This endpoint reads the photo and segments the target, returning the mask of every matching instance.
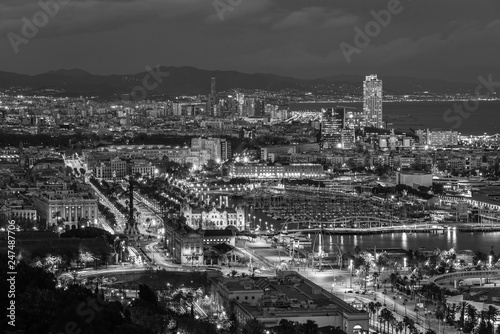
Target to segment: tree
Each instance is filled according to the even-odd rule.
[[[384,331],[386,331],[386,328],[390,323],[394,317],[394,316],[391,311],[390,311],[386,308],[385,308],[381,310],[379,317],[379,321],[383,323],[384,327]]]
[[[445,313],[445,317],[446,321],[449,325],[453,325],[455,322],[456,312],[458,311],[458,307],[457,305],[453,303],[454,304],[447,304],[446,306]]]
[[[364,251],[360,252],[355,260],[355,267],[359,268],[361,274],[364,278],[365,284],[365,288],[366,290],[367,279],[368,273],[369,275],[370,270],[374,265],[374,255],[368,252]]]
[[[56,268],[62,263],[62,259],[61,256],[57,255],[48,254],[42,261],[43,261],[43,266],[41,266],[50,272],[55,272]]]
[[[440,324],[445,318],[446,306],[446,304],[445,303],[439,303],[436,308],[435,313],[436,318]]]
[[[376,264],[376,266],[377,264],[379,275],[383,267],[385,267],[389,264],[389,260],[386,252],[384,252],[377,256]]]
[[[85,265],[83,266],[86,267],[86,263],[95,261],[94,260],[94,257],[92,253],[85,251],[80,250],[80,252],[78,256],[78,260]]]
[[[311,320],[307,320],[306,323],[301,325],[300,328],[300,333],[307,334],[314,334],[318,333],[319,329],[318,325],[313,321]]]
[[[158,302],[156,294],[150,287],[144,284],[139,284],[139,298],[146,302],[150,303],[156,306]]]
[[[477,325],[478,321],[479,314],[477,310],[473,305],[469,304],[467,304],[465,308],[465,313],[467,317],[467,318],[464,324],[463,329],[464,333],[471,333]]]
[[[239,325],[235,313],[231,313],[229,317],[230,324],[229,333],[230,334],[237,334],[238,332]]]
[[[297,327],[298,323],[285,319],[281,319],[279,323],[279,325],[276,331],[279,334],[289,334],[296,333],[297,331]]]
[[[496,321],[500,316],[500,310],[497,308],[491,305],[488,308],[487,313],[487,317],[490,322],[495,323]]]
[[[390,274],[391,288],[391,292],[394,292],[394,287],[397,281],[398,276],[396,275],[398,274],[392,273]]]
[[[373,321],[373,318],[377,310],[374,302],[370,302],[368,305],[368,310],[370,314],[370,316],[369,320]]]
[[[408,316],[404,316],[402,321],[405,327],[405,334],[407,333],[407,329],[411,330],[409,331],[411,332],[414,327],[414,321],[410,318]]]
[[[253,319],[252,319],[248,321],[242,329],[242,334],[263,334],[264,330],[264,328],[257,320]]]

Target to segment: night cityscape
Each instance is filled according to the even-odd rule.
[[[5,0],[0,5],[0,111],[0,229],[2,333],[29,334],[437,334],[500,334],[500,48],[499,1],[425,0],[324,1],[268,0],[131,0],[127,1],[81,0]]]

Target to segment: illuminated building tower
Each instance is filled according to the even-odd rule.
[[[218,104],[218,102],[216,90],[216,79],[215,77],[211,77],[211,86],[209,98],[207,102],[207,109],[208,113],[212,116],[221,116],[219,115],[220,107],[216,104]]]
[[[342,149],[342,131],[344,127],[345,121],[345,108],[329,108],[324,110],[323,111],[321,122],[321,133],[320,146],[322,150],[335,149]]]
[[[247,117],[257,117],[262,116],[262,115],[264,111],[264,105],[263,101],[257,98],[253,97],[245,97],[244,100],[242,108],[242,116]]]
[[[365,126],[379,128],[383,128],[382,115],[382,80],[377,79],[377,75],[368,75],[363,84],[363,104],[364,120]]]
[[[129,176],[129,215],[125,230],[124,229],[124,234],[127,235],[138,235],[140,234],[137,227],[135,218],[134,217],[134,198],[133,185],[132,166],[129,161],[127,168],[128,168]]]
[[[217,78],[213,77],[211,79],[211,96],[215,96],[216,94],[216,79]]]

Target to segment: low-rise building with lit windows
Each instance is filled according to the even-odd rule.
[[[346,334],[359,334],[369,332],[369,315],[367,311],[358,309],[295,272],[280,272],[277,277],[244,277],[230,278],[221,276],[212,278],[212,286],[211,297],[213,302],[234,314],[239,324],[243,325],[252,320],[256,320],[266,328],[272,328],[279,325],[280,320],[284,319],[294,322],[305,323],[309,320],[313,321],[320,327],[331,326],[341,328]]]
[[[186,225],[182,220],[172,219],[167,219],[164,224],[165,230],[164,246],[169,257],[176,262],[182,264],[195,266],[204,264],[203,237],[203,230],[195,230]]]
[[[138,174],[145,175],[156,175],[157,169],[151,162],[142,159],[134,160],[130,161],[130,170],[129,167],[129,162],[116,157],[106,161],[102,161],[98,164],[93,167],[93,171],[96,178],[101,178],[109,180],[115,178],[121,178],[128,175],[131,171],[132,175]]]
[[[186,223],[192,228],[196,229],[200,227],[206,227],[208,223],[211,229],[224,229],[228,226],[234,226],[239,230],[245,230],[245,211],[243,207],[229,208],[222,208],[212,207],[211,209],[197,208],[193,208],[188,204],[186,204],[181,207],[181,213],[186,219]]]
[[[203,242],[205,246],[210,246],[222,244],[226,244],[234,247],[236,244],[236,234],[234,231],[225,229],[223,230],[204,230],[203,238]]]
[[[79,222],[83,219],[95,222],[98,216],[98,199],[90,192],[75,192],[70,189],[65,191],[43,191],[32,197],[33,204],[39,216],[41,221],[45,221],[48,227],[55,225],[59,222],[64,222],[64,229],[73,229],[78,228]]]
[[[240,163],[235,163],[230,166],[229,176],[233,178],[267,179],[279,179],[286,178],[291,179],[312,178],[325,177],[325,172],[322,165],[309,163],[295,164],[278,164],[256,163],[250,163],[246,164]]]

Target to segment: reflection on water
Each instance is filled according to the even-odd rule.
[[[455,230],[450,230],[443,234],[413,233],[412,234],[400,233],[365,235],[333,235],[331,239],[326,239],[332,244],[336,243],[345,251],[352,251],[357,245],[362,249],[372,248],[376,246],[378,248],[395,248],[410,249],[415,251],[422,247],[431,250],[435,248],[446,249],[454,248],[458,250],[463,250],[467,249],[475,251],[480,250],[487,253],[491,250],[491,246],[498,245],[500,238],[500,232],[486,233],[462,233]]]
[[[475,251],[480,250],[487,253],[491,250],[491,246],[498,245],[500,238],[500,232],[486,233],[482,233],[458,232],[451,228],[440,234],[418,233],[407,234],[403,233],[378,234],[368,235],[333,235],[324,238],[324,247],[335,252],[336,246],[333,245],[337,243],[343,251],[352,251],[358,245],[361,249],[374,248],[395,248],[410,249],[415,251],[422,247],[431,250],[435,248],[445,249],[449,249],[453,247],[458,250],[463,250],[467,249]],[[258,210],[247,210],[247,216],[251,217],[252,224],[261,225],[261,230],[265,229],[265,221],[269,224],[274,224],[275,231],[280,231],[282,226],[283,220],[278,221]],[[307,235],[312,241],[316,237],[315,233],[308,233]],[[229,199],[229,206],[233,206],[236,203]],[[289,228],[295,228],[294,224]],[[499,251],[496,247],[494,251]]]
[[[408,247],[408,237],[407,233],[402,233],[401,237],[402,247],[400,248],[407,249]]]

